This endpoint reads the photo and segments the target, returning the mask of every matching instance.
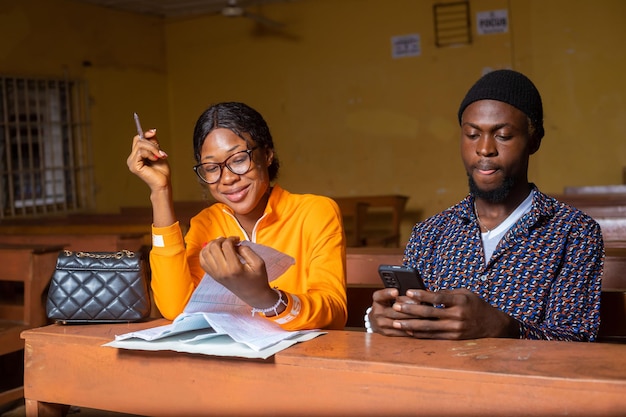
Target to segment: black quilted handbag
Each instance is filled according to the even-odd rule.
[[[147,265],[143,258],[134,252],[125,250],[116,252],[74,252],[66,250],[59,254],[49,289],[46,308],[48,318],[58,323],[108,323],[141,321],[149,316],[151,305],[147,280]]]

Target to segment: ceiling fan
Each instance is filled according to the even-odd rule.
[[[244,17],[249,18],[263,25],[268,26],[274,28],[282,28],[284,24],[270,19],[258,14],[250,12],[245,9],[238,4],[237,0],[228,0],[227,5],[221,10],[221,14],[226,17]]]

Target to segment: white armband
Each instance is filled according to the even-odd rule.
[[[372,307],[369,307],[366,311],[364,317],[364,323],[366,330],[367,333],[373,333],[369,319],[369,315],[372,310]]]

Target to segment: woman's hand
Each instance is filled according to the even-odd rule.
[[[143,180],[149,186],[152,191],[159,191],[170,187],[170,179],[171,173],[166,153],[160,149],[156,133],[156,129],[152,129],[144,133],[145,139],[141,139],[137,134],[133,139],[133,143],[131,153],[127,159],[127,163],[129,170]]]
[[[211,277],[231,291],[250,306],[261,309],[268,308],[276,304],[278,295],[269,285],[265,264],[262,258],[249,247],[239,245],[239,237],[233,237],[225,238],[221,237],[210,242],[200,251],[200,265]],[[285,308],[284,304],[278,310],[278,314]]]

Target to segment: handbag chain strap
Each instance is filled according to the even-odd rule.
[[[134,252],[127,250],[120,250],[120,251],[108,253],[93,253],[80,251],[76,252],[76,257],[86,257],[98,259],[108,259],[112,258],[117,259],[121,259],[125,257],[131,258],[135,256]],[[71,256],[73,252],[69,250],[64,250],[66,256]]]

